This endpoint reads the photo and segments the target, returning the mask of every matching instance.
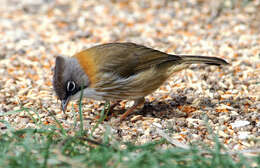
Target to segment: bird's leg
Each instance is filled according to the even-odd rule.
[[[109,109],[109,113],[111,113],[116,106],[120,104],[121,100],[118,100],[112,104]]]
[[[144,98],[139,98],[141,99],[138,99],[134,101],[134,105],[130,108],[122,115],[120,117],[120,121],[124,120],[127,116],[134,112],[134,110],[138,108],[139,109],[143,107],[145,100]]]
[[[106,121],[109,120],[109,119],[112,115],[113,114],[113,110],[116,106],[120,104],[121,100],[117,100],[115,103],[114,101],[112,105],[109,105],[111,106],[107,109],[105,109],[109,111],[107,111],[107,115],[105,119]]]

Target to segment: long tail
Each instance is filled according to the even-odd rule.
[[[218,65],[216,66],[224,65],[228,65],[230,64],[223,59],[215,57],[201,56],[185,55],[179,55],[183,61],[183,63],[191,64],[196,63],[203,63],[211,65]]]

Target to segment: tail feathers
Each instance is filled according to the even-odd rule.
[[[210,65],[218,65],[216,66],[224,65],[228,65],[230,64],[223,59],[215,57],[204,56],[200,56],[186,55],[180,55],[180,57],[183,61],[183,63],[191,64],[196,63],[204,63]]]

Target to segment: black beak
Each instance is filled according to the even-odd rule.
[[[61,100],[61,108],[64,113],[66,112],[67,106],[70,100],[70,98],[68,97],[65,99]]]

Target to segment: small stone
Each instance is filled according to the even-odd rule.
[[[259,111],[260,110],[260,103],[256,105],[256,107]]]
[[[158,123],[154,122],[153,125],[159,128],[162,128],[162,125]]]
[[[233,127],[231,128],[238,128],[243,127],[250,124],[250,122],[248,121],[239,120],[235,121],[236,122],[229,124]]]
[[[238,132],[238,138],[242,140],[247,139],[249,137],[250,133],[251,132]]]
[[[222,137],[227,138],[228,136],[224,131],[220,130],[218,133],[220,137]]]
[[[260,120],[258,123],[257,121],[256,127],[260,127]]]
[[[141,120],[142,119],[142,115],[137,115],[131,118],[131,122],[136,122],[134,121]]]

